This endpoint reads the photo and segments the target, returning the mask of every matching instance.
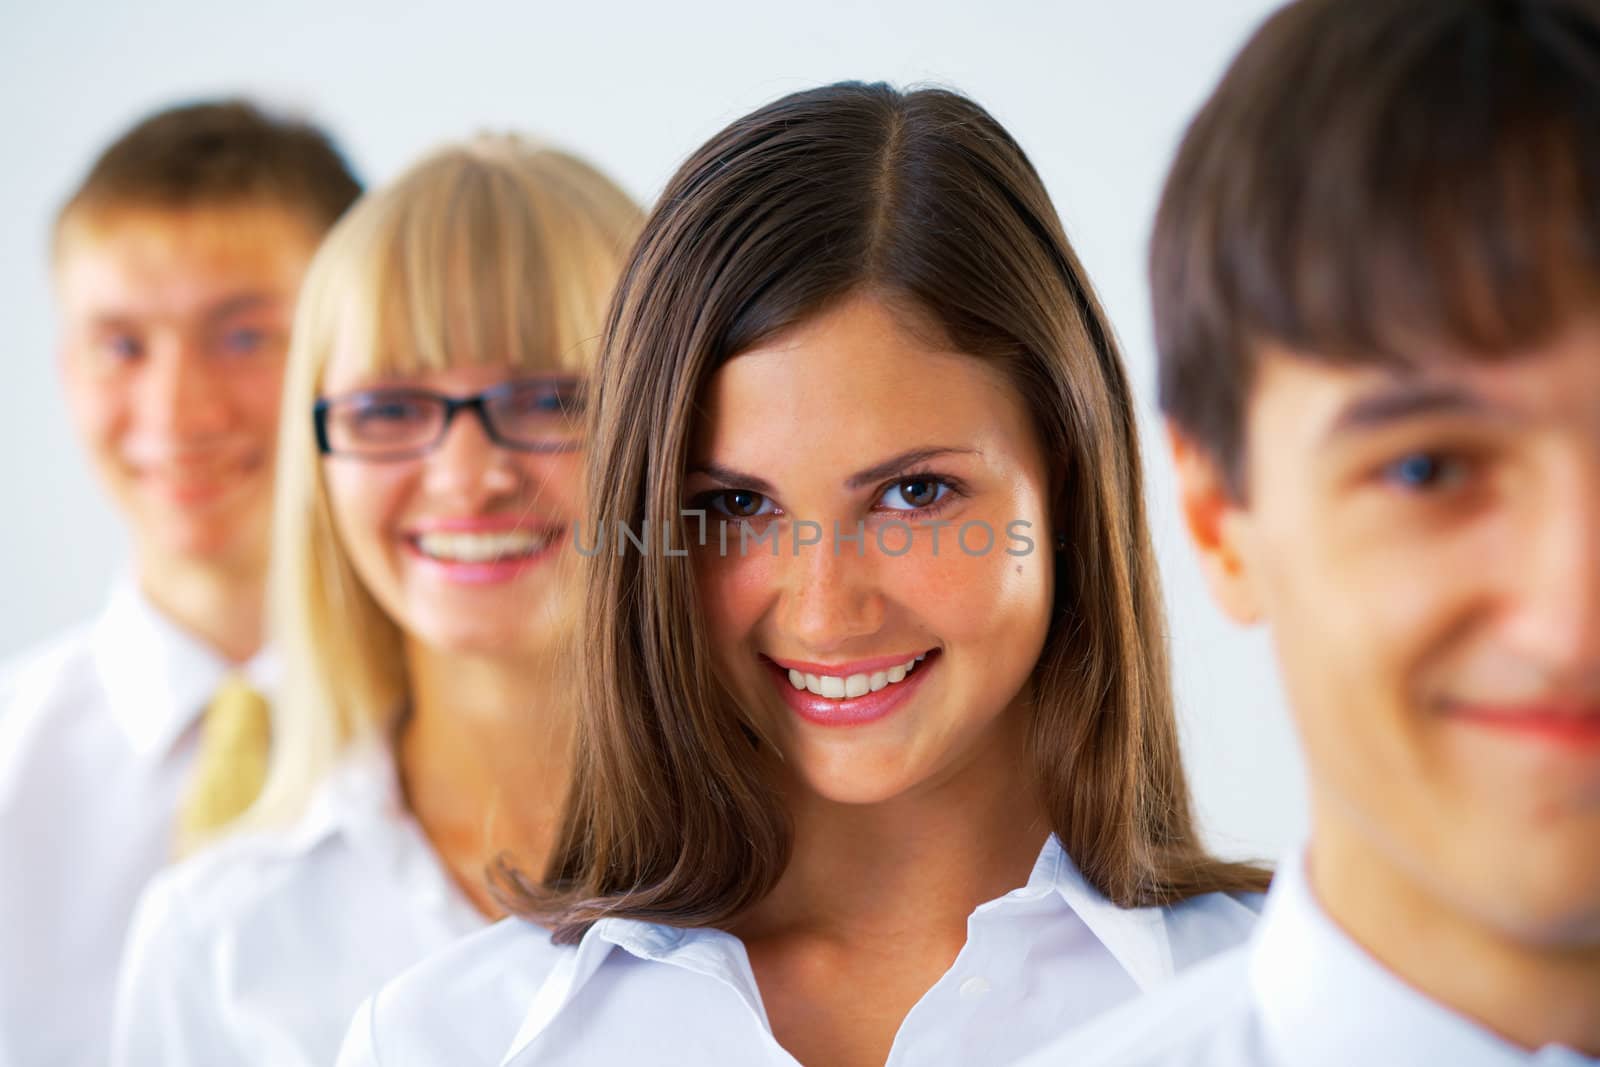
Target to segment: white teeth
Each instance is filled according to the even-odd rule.
[[[831,699],[851,699],[865,695],[869,692],[878,692],[890,685],[903,681],[919,662],[925,658],[926,653],[882,671],[844,676],[820,675],[806,673],[790,668],[787,673],[790,684],[797,690],[804,689],[815,695]]]
[[[550,539],[546,533],[524,530],[492,533],[432,532],[419,535],[416,539],[417,546],[425,556],[445,561],[479,563],[534,554],[546,547]]]

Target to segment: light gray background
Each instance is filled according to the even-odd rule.
[[[812,0],[782,4],[632,1],[625,3],[341,2],[290,0],[248,5],[195,0],[140,3],[0,0],[0,124],[8,150],[0,175],[0,281],[6,387],[0,400],[0,498],[9,501],[0,538],[0,657],[11,654],[96,611],[127,548],[68,431],[56,368],[46,233],[52,212],[101,146],[147,110],[186,98],[243,91],[314,116],[336,133],[365,180],[380,182],[432,144],[485,128],[516,128],[588,155],[647,203],[687,152],[735,116],[788,91],[842,78],[939,83],[968,91],[1012,130],[1040,170],[1119,331],[1143,407],[1155,536],[1164,567],[1185,743],[1203,818],[1213,844],[1229,854],[1274,857],[1302,832],[1305,816],[1300,770],[1265,635],[1233,629],[1212,607],[1180,526],[1154,411],[1153,360],[1143,253],[1160,184],[1182,128],[1244,38],[1274,5],[1262,0],[1070,0],[1059,3]]]

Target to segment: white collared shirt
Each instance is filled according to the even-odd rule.
[[[338,1062],[343,1067],[446,1065],[684,1065],[795,1066],[797,1061],[774,1040],[742,941],[726,932],[606,918],[592,926],[577,946],[553,946],[545,929],[511,918],[451,948],[390,983],[357,1014]],[[1169,908],[1119,909],[1092,890],[1052,836],[1042,850],[1026,886],[979,906],[968,919],[968,939],[950,970],[924,994],[900,1025],[888,1065],[1005,1063],[1139,992],[1164,984],[1176,971],[1244,940],[1255,920],[1259,899],[1212,894]]]
[[[173,818],[195,750],[194,726],[229,667],[222,657],[163,617],[127,579],[118,584],[99,619],[7,664],[0,679],[0,1066],[103,1064],[106,1058],[114,984],[127,926],[140,890],[173,853]],[[258,686],[270,684],[271,664],[260,656],[246,669]]]
[[[1259,928],[1250,943],[1198,967],[1153,996],[1120,1009],[1016,1067],[1402,1067],[1600,1067],[1600,1061],[1554,1045],[1530,1054],[1431,1000],[1392,974],[1344,933],[1322,910],[1305,879],[1303,854],[1296,852],[1278,870]]]
[[[158,876],[140,903],[118,992],[112,1063],[117,1065],[323,1067],[332,1063],[351,1015],[364,998],[407,967],[487,924],[455,885],[402,801],[391,752],[374,741],[349,752],[295,826],[282,832],[239,835]]]

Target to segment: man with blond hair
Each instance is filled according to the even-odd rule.
[[[250,802],[264,772],[267,738],[262,610],[280,381],[297,287],[321,236],[361,190],[339,152],[320,129],[240,101],[221,101],[166,109],[139,122],[102,153],[56,218],[52,253],[60,329],[60,371],[76,432],[131,538],[132,571],[115,585],[99,618],[19,658],[0,673],[0,1064],[87,1064],[106,1060],[114,983],[129,915],[146,880],[182,846],[200,840]]]

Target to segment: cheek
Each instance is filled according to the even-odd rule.
[[[305,419],[308,423],[312,417],[310,411],[282,413],[280,407],[284,367],[280,361],[271,361],[250,367],[234,376],[230,383],[232,406],[244,425],[252,434],[269,441],[276,439],[280,415]]]
[[[925,556],[916,564],[915,580],[924,609],[933,614],[929,621],[952,641],[958,637],[995,646],[998,653],[1013,648],[1036,659],[1049,623],[1057,575],[1043,499],[1033,488],[1043,482],[1042,476],[1036,476],[1001,498],[961,516],[941,544],[938,559]]]
[[[970,555],[958,548],[948,554],[942,541],[937,559],[927,552],[897,560],[887,576],[892,582],[893,597],[920,620],[923,626],[957,652],[964,646],[982,648],[1009,659],[1013,653],[1036,659],[1048,626],[1053,586],[1053,560],[1036,544],[1026,555],[1010,556],[1004,549],[1022,550],[1019,545],[1005,541],[1003,530],[998,529],[995,543],[984,555]],[[966,542],[976,551],[984,539],[975,532]]]
[[[336,529],[345,549],[363,572],[364,580],[373,581],[371,569],[394,548],[391,533],[393,521],[405,496],[406,475],[377,464],[361,465],[329,462],[324,468],[325,483]]]
[[[1479,603],[1484,559],[1462,554],[1456,537],[1415,539],[1391,522],[1386,533],[1366,528],[1351,530],[1332,521],[1272,532],[1260,555],[1259,584],[1290,698],[1315,759],[1343,752],[1353,772],[1365,778],[1370,767],[1417,769],[1427,758],[1429,720],[1420,702],[1428,684],[1464,638]]]
[[[582,461],[578,453],[567,453],[549,456],[528,455],[519,457],[520,467],[528,483],[535,487],[536,494],[534,507],[538,514],[546,518],[559,520],[570,528],[570,523],[581,514],[583,501],[582,486]],[[593,533],[585,532],[585,544],[593,540]]]
[[[1418,663],[1459,630],[1482,602],[1486,579],[1496,556],[1473,530],[1413,530],[1397,515],[1381,521],[1344,522],[1332,514],[1309,521],[1278,520],[1263,523],[1257,555],[1263,559],[1265,609],[1284,638],[1327,647],[1321,658],[1345,674],[1394,675],[1408,663]]]
[[[64,388],[71,418],[79,433],[91,442],[103,442],[121,432],[128,425],[133,384],[129,377],[114,380],[94,377],[80,370],[69,368],[64,373]]]
[[[693,550],[692,559],[698,596],[715,656],[720,657],[750,636],[770,605],[778,577],[774,561],[758,552],[742,557],[734,550],[724,557],[716,551],[714,534],[707,550]]]

